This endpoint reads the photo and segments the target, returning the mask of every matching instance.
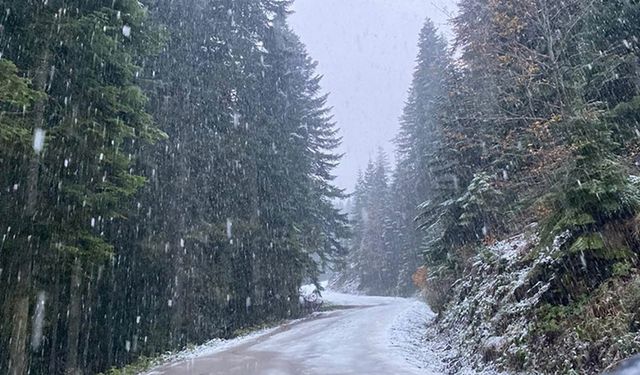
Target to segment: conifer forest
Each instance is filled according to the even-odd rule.
[[[367,123],[357,125],[370,162],[349,173],[356,186],[342,186],[339,166],[356,151],[344,148],[341,128],[352,126],[336,118],[322,70],[291,23],[296,4],[307,0],[0,0],[0,374],[394,374],[563,374],[640,373],[633,362],[640,349],[640,0],[446,0],[446,29],[430,15],[408,45],[417,46],[411,84],[405,88],[404,110],[396,115],[397,134],[385,144],[376,144]],[[368,0],[396,7],[409,6],[410,0]]]

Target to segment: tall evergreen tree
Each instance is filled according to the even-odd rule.
[[[434,159],[442,141],[442,108],[449,96],[447,84],[449,61],[446,43],[438,33],[432,22],[427,19],[421,32],[418,45],[419,49],[417,64],[408,98],[401,121],[399,134],[396,139],[397,151],[397,160],[392,187],[393,206],[395,210],[392,221],[396,225],[395,238],[401,259],[399,281],[399,287],[405,294],[413,290],[411,276],[422,263],[422,235],[418,230],[414,220],[419,214],[418,206],[435,193],[436,186],[434,183],[436,163]]]

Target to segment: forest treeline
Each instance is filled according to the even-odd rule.
[[[7,0],[0,2],[0,314],[0,372],[11,374],[90,374],[130,362],[137,357],[177,349],[268,322],[299,315],[298,289],[304,279],[314,281],[326,262],[344,253],[341,242],[348,234],[347,220],[331,203],[344,194],[332,184],[332,170],[341,157],[334,151],[340,142],[314,70],[316,66],[287,24],[288,0],[95,0],[57,0],[41,1]]]
[[[450,47],[431,22],[427,21],[420,35],[417,65],[396,141],[397,163],[391,170],[382,151],[359,178],[351,208],[355,233],[351,242],[352,254],[360,251],[381,254],[400,277],[389,277],[377,290],[402,290],[419,264],[425,263],[433,280],[457,279],[479,246],[518,232],[533,222],[542,223],[549,238],[568,230],[573,234],[565,256],[584,253],[603,262],[634,260],[636,247],[634,222],[640,201],[640,190],[633,175],[637,173],[640,105],[638,59],[640,54],[636,27],[640,6],[630,1],[574,0],[570,2],[467,0],[459,2],[460,12],[453,20],[455,37]],[[424,258],[403,270],[401,259],[411,260],[417,247]],[[377,267],[363,266],[362,275]]]
[[[477,275],[469,274],[479,264],[486,264],[491,278],[502,279],[510,271],[493,256],[490,247],[498,240],[507,239],[536,224],[540,242],[518,257],[521,264],[536,263],[532,272],[520,276],[522,285],[510,298],[517,302],[542,289],[538,306],[525,319],[545,324],[542,330],[520,338],[510,350],[528,342],[534,344],[517,355],[503,351],[495,355],[513,358],[510,367],[536,369],[547,373],[589,368],[601,370],[609,364],[595,354],[608,336],[619,358],[639,351],[633,332],[637,332],[637,284],[640,235],[639,127],[640,113],[640,2],[633,0],[459,0],[459,12],[452,20],[455,36],[448,45],[429,20],[420,34],[417,65],[396,141],[397,164],[391,173],[383,161],[373,162],[357,187],[352,212],[355,233],[350,248],[357,254],[377,254],[379,258],[354,256],[352,264],[362,289],[402,294],[411,280],[411,274],[421,265],[413,280],[423,289],[431,307],[442,315],[463,301],[466,280],[472,285]],[[537,345],[542,353],[557,346],[557,337],[571,333],[589,343],[569,350],[586,351],[584,357],[566,352],[565,362],[549,365],[531,349]],[[394,275],[374,276],[378,285],[373,286],[366,280],[375,264],[388,264]],[[510,324],[497,303],[492,309],[499,332]],[[490,318],[477,316],[473,305],[457,318],[470,322]],[[607,287],[616,291],[616,306],[604,299]],[[595,297],[603,303],[593,309]],[[415,260],[416,248],[422,257]],[[452,301],[454,292],[461,297]]]

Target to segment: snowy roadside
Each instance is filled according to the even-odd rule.
[[[416,300],[411,304],[407,310],[397,317],[390,328],[389,337],[391,347],[407,362],[413,366],[422,369],[428,370],[434,373],[442,373],[445,365],[440,361],[438,356],[433,350],[430,343],[426,342],[424,336],[427,326],[434,316],[433,312],[429,308],[425,303]]]
[[[506,373],[496,371],[489,368],[482,370],[475,370],[467,364],[461,363],[456,359],[460,357],[459,349],[453,346],[450,339],[437,332],[437,328],[434,321],[435,315],[427,304],[417,299],[408,303],[406,308],[396,317],[388,329],[387,336],[388,345],[395,353],[396,357],[425,374],[490,375],[505,375]],[[403,302],[408,300],[403,298],[379,297],[347,294],[327,290],[322,293],[326,303],[340,305],[357,305],[364,306]]]
[[[143,374],[150,375],[159,374],[159,372],[152,370],[160,366],[171,366],[171,364],[187,361],[216,354],[224,351],[256,340],[273,333],[277,330],[287,326],[293,324],[312,318],[319,313],[313,313],[302,318],[287,321],[284,323],[261,329],[258,329],[247,334],[236,337],[231,339],[215,338],[203,344],[176,352],[170,352],[159,356],[151,360]],[[312,285],[305,285],[301,287],[301,292],[312,291],[316,287]],[[326,286],[326,281],[322,286]]]
[[[313,313],[302,318],[287,321],[284,323],[270,327],[256,330],[244,335],[229,339],[215,338],[203,344],[177,352],[164,354],[153,360],[149,367],[142,373],[146,375],[153,375],[162,374],[153,369],[161,366],[170,366],[181,362],[194,360],[195,359],[209,356],[252,342],[256,341],[263,337],[267,336],[282,328],[313,318],[320,313]]]
[[[212,355],[237,346],[250,342],[273,332],[282,326],[282,325],[258,330],[248,334],[231,339],[223,339],[219,338],[213,339],[204,344],[175,353],[166,354],[160,357],[155,365],[168,365],[179,362],[186,361],[201,357]],[[149,375],[160,374],[152,370],[144,373]]]
[[[404,313],[398,316],[391,327],[389,338],[392,348],[410,364],[415,367],[423,370],[427,373],[440,374],[475,375],[504,375],[506,374],[492,369],[476,370],[465,364],[454,363],[455,359],[459,357],[458,349],[453,347],[447,338],[437,333],[434,321],[435,315],[427,305],[423,302],[415,300]]]

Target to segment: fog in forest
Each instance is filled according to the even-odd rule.
[[[323,75],[322,88],[331,94],[328,101],[343,136],[343,145],[339,150],[346,155],[336,170],[338,186],[352,191],[355,185],[358,169],[364,170],[369,159],[375,156],[378,147],[383,147],[393,158],[394,151],[392,140],[397,134],[399,123],[413,71],[418,50],[418,35],[426,17],[431,18],[448,40],[453,37],[449,20],[455,13],[456,3],[450,0],[402,0],[398,1],[380,0],[297,0],[292,7],[291,26],[300,36],[311,56],[318,61],[318,73]]]

